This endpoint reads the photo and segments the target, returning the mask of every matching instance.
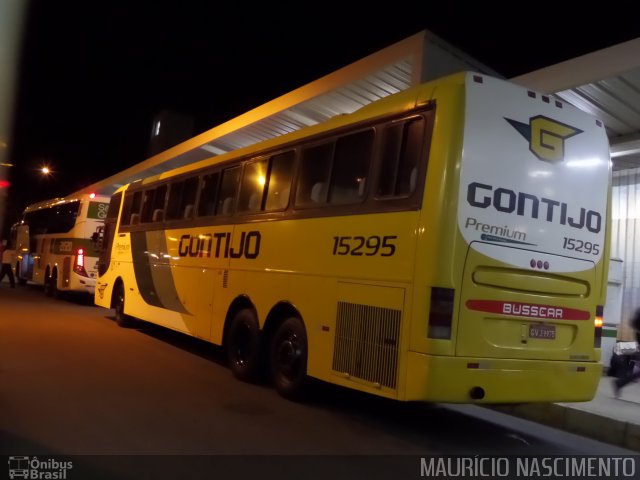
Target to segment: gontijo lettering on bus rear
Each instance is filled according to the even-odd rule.
[[[602,227],[602,215],[598,212],[579,206],[571,209],[567,203],[522,192],[516,192],[511,189],[500,187],[495,188],[491,185],[484,184],[477,182],[471,182],[467,188],[467,201],[472,207],[483,208],[492,208],[500,212],[522,216],[527,216],[534,219],[542,218],[548,222],[553,222],[579,229],[585,228],[592,233],[599,233]]]

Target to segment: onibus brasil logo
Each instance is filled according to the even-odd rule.
[[[46,480],[62,480],[67,479],[67,471],[73,468],[72,461],[61,461],[49,458],[45,460],[40,460],[36,457],[22,456],[10,456],[8,460],[9,476],[10,479],[22,478],[23,479]]]
[[[515,128],[529,143],[529,149],[538,159],[554,163],[564,160],[564,144],[565,140],[583,132],[584,131],[541,115],[538,116],[531,117],[528,124],[505,118],[505,120]]]

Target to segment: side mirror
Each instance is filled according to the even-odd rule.
[[[91,235],[91,240],[94,246],[97,250],[101,250],[102,248],[104,233],[104,228],[105,227],[101,226],[96,229],[96,231]]]

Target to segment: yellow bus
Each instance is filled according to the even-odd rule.
[[[561,101],[488,76],[465,72],[420,85],[377,101],[352,114],[127,185],[115,193],[111,201],[95,299],[99,306],[114,308],[118,324],[127,325],[134,317],[225,346],[231,371],[239,379],[252,380],[264,367],[281,395],[294,398],[302,394],[309,377],[377,395],[406,401],[499,403],[546,401],[584,401],[592,398],[601,374],[600,341],[609,247],[610,157],[604,125],[597,119]]]
[[[28,282],[43,286],[47,295],[57,297],[60,292],[83,292],[93,297],[97,275],[98,251],[92,237],[96,230],[103,225],[111,198],[90,193],[58,198],[29,205],[24,211],[22,220],[11,228],[12,241],[16,248],[15,274],[19,283],[24,284]]]

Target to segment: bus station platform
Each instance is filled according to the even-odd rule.
[[[543,404],[527,404],[508,406],[494,406],[495,410],[580,435],[640,452],[640,382],[636,381],[626,386],[622,389],[618,398],[614,395],[613,377],[603,376],[594,399],[588,402]]]

